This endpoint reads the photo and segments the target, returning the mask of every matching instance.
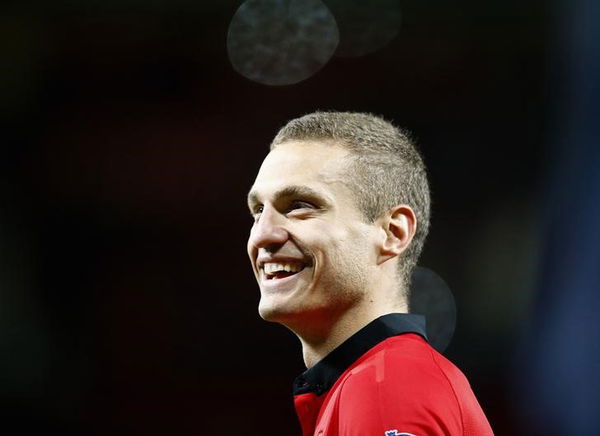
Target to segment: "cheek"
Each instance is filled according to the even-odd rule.
[[[368,234],[365,229],[357,228],[350,228],[336,238],[336,253],[342,258],[338,260],[348,268],[356,271],[368,268],[372,262],[376,260],[375,252]]]
[[[336,251],[341,249],[348,237],[347,232],[340,226],[333,225],[329,223],[320,222],[315,224],[311,229],[310,235],[307,234],[308,237],[307,242],[318,250],[324,252],[329,255],[333,255]]]
[[[298,224],[307,224],[307,226],[300,225],[290,231],[293,237],[302,245],[318,257],[323,265],[341,265],[346,264],[360,253],[365,252],[368,248],[368,240],[365,233],[365,229],[361,228],[350,227],[339,221],[327,221],[315,220]]]
[[[355,256],[356,252],[359,248],[345,229],[338,227],[328,227],[321,229],[319,244],[316,251],[320,251],[322,265],[328,269],[340,270],[341,272],[349,266],[349,261]]]

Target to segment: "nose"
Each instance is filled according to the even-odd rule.
[[[253,226],[250,233],[249,240],[249,246],[259,249],[259,248],[270,249],[283,245],[288,239],[289,235],[284,226],[285,217],[272,207],[265,206],[260,216]]]

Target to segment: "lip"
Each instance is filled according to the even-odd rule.
[[[299,263],[306,267],[311,266],[310,260],[304,258],[282,257],[259,257],[256,263],[258,269],[262,271],[262,269],[265,263]]]
[[[260,287],[262,291],[269,292],[287,292],[292,290],[302,274],[310,268],[306,265],[302,270],[290,276],[278,279],[271,279],[267,280],[265,277],[265,273],[261,268],[260,272]]]

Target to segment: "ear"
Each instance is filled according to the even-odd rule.
[[[399,205],[391,209],[386,215],[381,218],[381,227],[385,235],[384,239],[380,248],[379,259],[381,263],[391,258],[396,257],[406,250],[412,240],[416,231],[417,222],[415,214],[411,207],[406,205]]]

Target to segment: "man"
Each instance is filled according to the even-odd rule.
[[[248,204],[254,219],[248,242],[248,252],[261,294],[259,313],[266,320],[280,323],[292,330],[300,340],[307,370],[294,382],[295,405],[304,436],[486,435],[493,433],[464,375],[426,342],[424,318],[408,313],[409,280],[428,231],[430,199],[425,167],[419,154],[406,134],[379,117],[358,113],[316,112],[291,121],[279,131],[248,195]]]

